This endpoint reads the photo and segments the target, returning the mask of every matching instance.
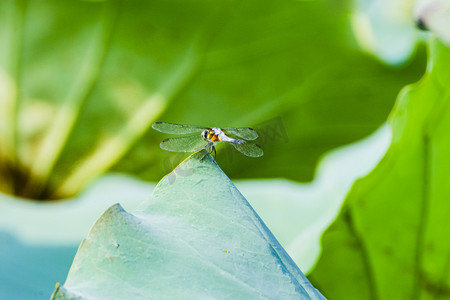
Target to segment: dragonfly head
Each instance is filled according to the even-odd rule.
[[[204,130],[201,134],[201,136],[202,136],[204,140],[208,141],[208,137],[209,131],[208,130]]]

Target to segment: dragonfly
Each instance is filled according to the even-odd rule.
[[[254,140],[259,137],[257,133],[254,129],[246,127],[238,128],[226,127],[222,128],[212,127],[205,127],[193,125],[187,125],[161,122],[157,122],[152,125],[152,128],[158,131],[169,134],[178,134],[183,136],[164,139],[159,146],[165,150],[175,152],[195,152],[204,149],[208,150],[212,154],[216,155],[215,144],[221,142],[231,144],[240,152],[250,157],[259,157],[263,155],[263,151],[261,147],[255,143],[250,141]]]

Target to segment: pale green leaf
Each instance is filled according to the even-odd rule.
[[[210,298],[217,299],[323,299],[322,295],[312,286],[237,189],[217,165],[211,156],[203,150],[191,156],[158,184],[151,198],[138,207],[132,214],[125,211],[117,204],[108,209],[96,223],[80,247],[64,286],[56,288],[53,299],[181,299],[185,298],[198,299]]]

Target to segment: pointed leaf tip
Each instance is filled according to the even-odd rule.
[[[77,254],[64,287],[66,292],[77,295],[81,292],[86,298],[107,299],[176,299],[185,298],[187,290],[191,298],[242,299],[267,298],[272,299],[323,299],[322,295],[312,286],[238,190],[222,171],[208,152],[203,150],[191,155],[159,183],[150,199],[142,203],[132,214],[128,213],[118,204],[108,209],[93,227]]]

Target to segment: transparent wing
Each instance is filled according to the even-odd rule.
[[[258,136],[257,132],[254,129],[250,128],[221,128],[225,131],[242,138],[248,140],[254,140],[259,137]]]
[[[198,151],[202,149],[206,146],[207,142],[206,142],[199,133],[195,135],[178,137],[170,138],[164,140],[160,143],[160,147],[165,150],[175,152],[193,152]]]
[[[242,143],[232,143],[233,146],[240,152],[246,155],[246,156],[255,157],[259,157],[263,155],[263,151],[261,147],[258,145],[254,143],[250,142],[246,142]]]
[[[157,122],[152,124],[152,128],[158,131],[169,134],[186,134],[199,133],[203,131],[207,127],[203,127],[194,125],[189,125],[177,124],[161,122]]]

